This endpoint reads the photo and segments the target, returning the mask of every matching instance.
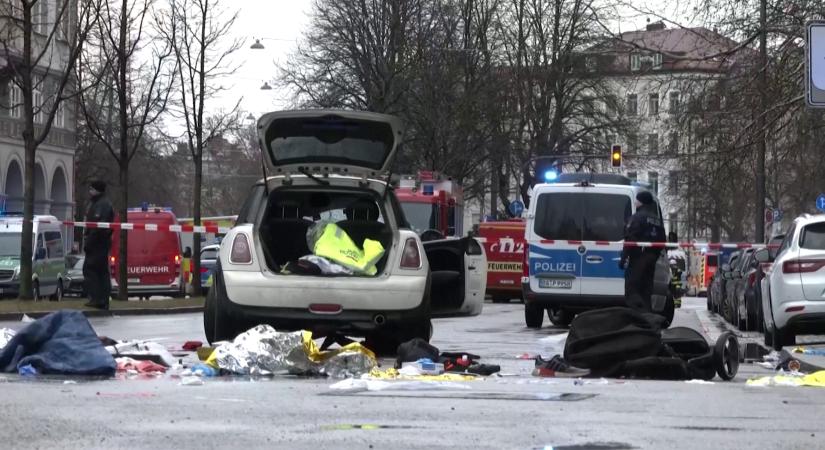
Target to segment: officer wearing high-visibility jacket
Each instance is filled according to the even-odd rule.
[[[656,263],[662,250],[658,248],[650,248],[630,247],[623,250],[620,267],[625,270],[625,300],[628,307],[644,312],[651,312],[651,297],[653,289]],[[664,242],[666,237],[663,223],[651,192],[643,191],[636,194],[636,212],[628,221],[625,232],[625,241],[632,242]]]

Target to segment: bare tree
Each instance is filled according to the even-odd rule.
[[[65,120],[66,102],[76,95],[74,71],[89,33],[97,21],[97,6],[95,1],[85,0],[21,0],[4,2],[0,7],[0,45],[11,69],[13,84],[20,90],[21,100],[11,108],[22,108],[23,129],[22,134],[25,150],[24,189],[24,217],[21,244],[20,298],[32,298],[33,290],[32,282],[33,220],[35,195],[34,182],[36,154],[39,146],[47,139],[55,120]],[[48,11],[54,5],[54,12]]]
[[[166,40],[173,49],[177,62],[177,86],[178,101],[176,105],[186,125],[185,138],[194,166],[193,207],[193,217],[195,225],[200,225],[201,215],[204,152],[212,140],[235,127],[239,118],[238,109],[240,100],[229,110],[206,114],[206,105],[225,89],[219,84],[222,79],[233,74],[238,67],[231,62],[231,56],[242,46],[242,40],[229,38],[229,34],[237,18],[237,11],[227,11],[221,0],[172,0],[163,31]],[[201,290],[200,273],[200,236],[196,233],[193,238],[193,276],[192,283],[194,295],[199,295]]]
[[[99,23],[82,58],[77,75],[82,91],[80,104],[87,129],[107,149],[118,165],[120,187],[119,215],[121,221],[126,222],[129,202],[129,187],[130,163],[143,144],[147,128],[155,124],[164,112],[173,85],[174,67],[171,46],[163,40],[152,39],[150,25],[154,6],[152,0],[112,0],[101,3]],[[128,299],[127,266],[127,231],[121,229],[118,262],[118,297],[122,300]]]

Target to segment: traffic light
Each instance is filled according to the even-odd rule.
[[[611,154],[610,158],[612,167],[622,167],[622,150],[621,145],[613,145],[611,150]]]

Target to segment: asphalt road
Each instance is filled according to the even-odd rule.
[[[332,380],[282,377],[269,380],[209,379],[203,386],[182,386],[173,378],[98,381],[57,379],[29,381],[12,374],[0,377],[2,448],[298,448],[421,448],[561,449],[698,448],[750,449],[755,448],[825,448],[821,420],[825,389],[780,387],[758,388],[745,386],[746,378],[770,374],[758,366],[743,365],[736,380],[707,385],[678,382],[627,380],[589,380],[585,384],[559,379],[540,379],[530,376],[533,361],[519,360],[517,355],[542,351],[539,339],[561,331],[547,326],[540,330],[527,330],[523,323],[523,305],[487,305],[481,317],[436,320],[433,343],[443,350],[461,350],[483,355],[483,362],[500,364],[506,376],[465,383],[469,389],[440,391],[387,391],[330,396]],[[91,319],[98,333],[119,339],[153,339],[172,347],[190,339],[203,340],[200,314],[171,316],[116,317]],[[676,325],[692,326],[712,336],[721,332],[721,325],[707,318],[703,299],[693,299],[677,312]],[[20,328],[21,323],[0,323],[0,327]]]

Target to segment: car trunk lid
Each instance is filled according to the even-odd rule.
[[[269,113],[261,117],[258,122],[259,143],[267,154],[270,167],[278,173],[332,173],[361,176],[372,176],[389,171],[401,139],[403,129],[399,119],[388,115],[366,112],[322,110],[282,111]]]

